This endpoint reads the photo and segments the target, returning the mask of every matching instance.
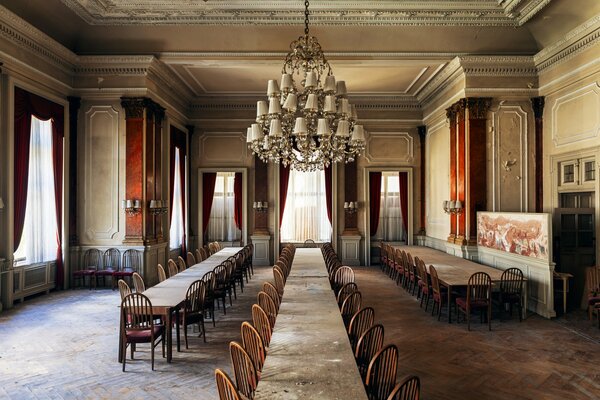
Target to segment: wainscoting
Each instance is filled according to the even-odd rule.
[[[23,302],[25,297],[40,293],[47,293],[55,287],[56,265],[55,261],[14,267],[13,272],[13,300]]]

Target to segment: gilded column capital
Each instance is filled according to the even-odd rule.
[[[531,98],[531,102],[534,114],[535,119],[541,118],[543,117],[543,113],[545,104],[545,99],[544,95],[539,97],[535,97]]]
[[[466,98],[466,106],[469,110],[469,119],[487,119],[487,113],[491,105],[491,98]]]
[[[141,97],[121,97],[121,105],[125,111],[126,119],[143,118],[146,101],[148,99]]]

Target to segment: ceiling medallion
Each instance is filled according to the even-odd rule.
[[[276,80],[268,80],[267,101],[258,101],[256,122],[248,129],[247,142],[252,152],[265,162],[281,163],[298,171],[310,171],[321,170],[333,163],[354,161],[365,150],[365,136],[363,126],[356,123],[357,117],[355,107],[348,102],[345,81],[336,81],[329,64],[316,37],[309,35],[309,2],[305,0],[305,34],[290,44],[290,50],[285,59],[282,70],[281,86]]]

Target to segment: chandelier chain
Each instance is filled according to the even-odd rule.
[[[309,9],[308,11],[309,5],[309,1],[307,0],[305,2],[305,31],[305,35],[309,35]]]

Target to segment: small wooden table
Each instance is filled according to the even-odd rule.
[[[435,249],[421,246],[395,246],[395,248],[401,248],[405,251],[411,254],[413,258],[418,257],[425,262],[426,266],[433,265],[438,273],[438,277],[441,285],[447,287],[448,291],[447,305],[448,321],[451,324],[451,313],[450,311],[452,287],[467,287],[469,279],[471,275],[477,272],[484,272],[488,274],[493,282],[498,282],[501,280],[502,270],[484,265],[462,258],[451,255]],[[526,279],[524,279],[525,284],[523,286],[524,291],[523,314],[523,318],[526,318],[527,302],[527,288]]]
[[[566,314],[567,310],[567,302],[568,284],[568,280],[573,277],[573,275],[569,273],[555,272],[553,274],[553,279],[558,280],[562,280],[563,304],[563,313]]]
[[[212,270],[228,258],[237,254],[243,248],[239,247],[226,247],[208,258],[148,289],[142,293],[151,300],[153,314],[162,316],[165,322],[166,334],[167,362],[172,362],[172,314],[175,312],[177,314],[181,305],[185,300],[186,293],[191,283],[202,278],[208,272]],[[177,337],[177,351],[181,351],[180,347],[179,332],[179,323],[176,327]],[[121,347],[119,344],[119,361],[121,361],[123,356]]]
[[[367,398],[337,303],[329,283],[327,271],[320,249],[310,248],[297,248],[290,275],[287,280],[282,301],[260,380],[255,393],[255,399],[325,399],[358,400]]]

